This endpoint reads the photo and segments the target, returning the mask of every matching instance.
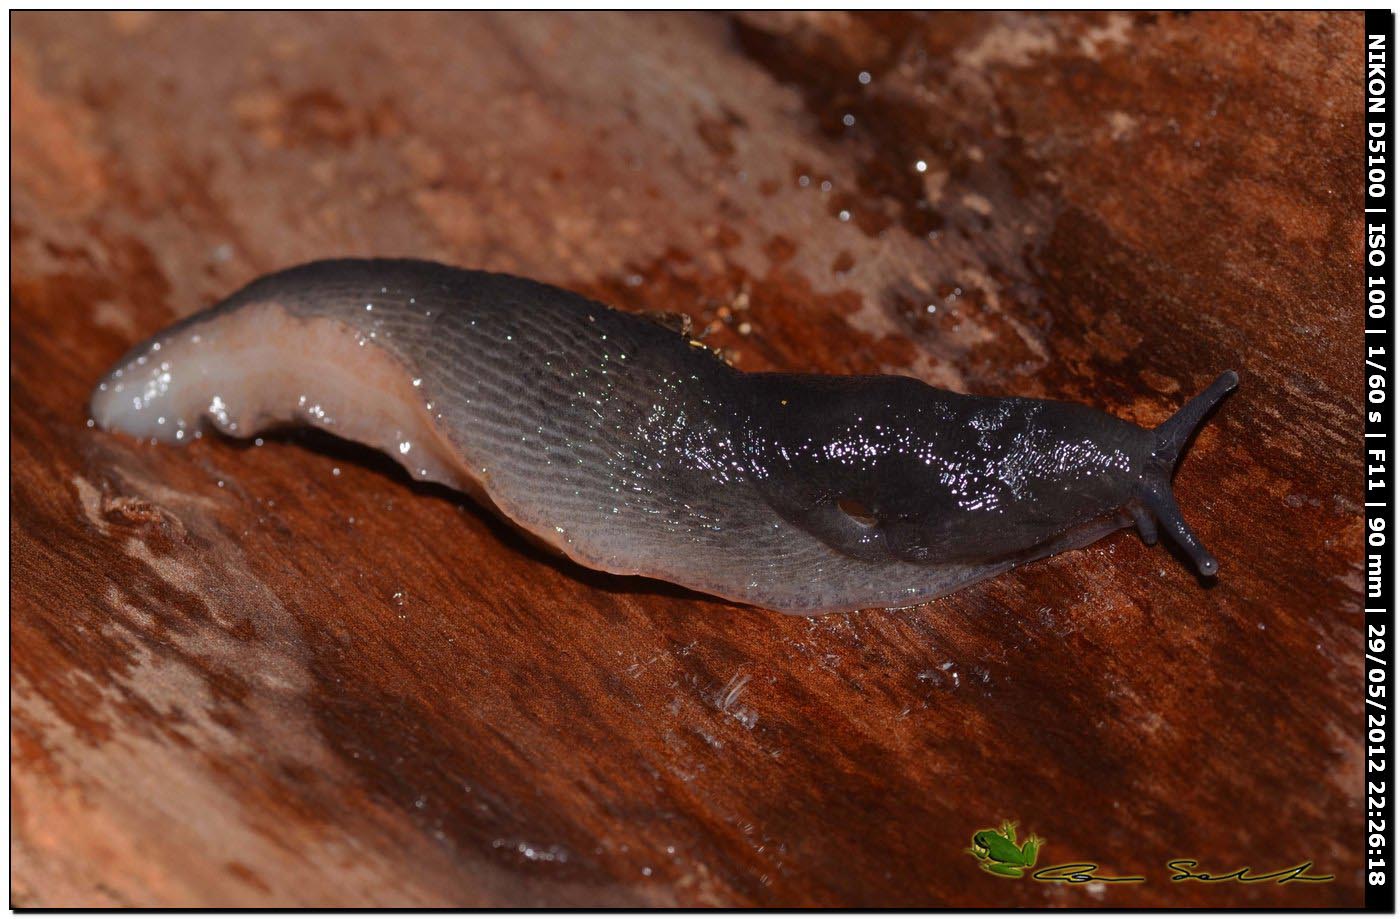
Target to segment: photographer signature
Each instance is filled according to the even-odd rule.
[[[1245,884],[1274,881],[1280,884],[1296,881],[1303,882],[1329,882],[1335,879],[1332,875],[1312,875],[1305,873],[1314,866],[1310,860],[1294,866],[1260,874],[1253,873],[1253,869],[1247,866],[1228,873],[1218,875],[1196,869],[1200,863],[1192,859],[1173,859],[1166,864],[1173,872],[1170,880],[1175,883],[1190,881],[1214,883],[1232,881]],[[1091,861],[1050,866],[1039,870],[1030,875],[1037,881],[1076,884],[1093,882],[1120,883],[1139,883],[1147,880],[1141,876],[1110,876],[1097,873],[1099,866]]]
[[[1022,843],[1018,843],[1015,823],[1005,820],[999,828],[980,830],[973,835],[971,847],[966,851],[977,859],[984,871],[1006,878],[1021,878],[1028,872],[1034,880],[1047,883],[1086,884],[1094,882],[1109,883],[1142,883],[1148,879],[1143,876],[1114,876],[1099,873],[1099,864],[1092,862],[1064,863],[1032,871],[1046,840],[1032,834]],[[1335,876],[1308,874],[1314,864],[1310,860],[1282,869],[1257,874],[1250,865],[1220,875],[1201,870],[1198,859],[1178,858],[1165,863],[1172,872],[1170,879],[1173,883],[1191,882],[1212,883],[1231,882],[1247,884],[1271,881],[1276,883],[1303,882],[1323,883],[1333,881]]]
[[[1312,875],[1307,873],[1313,866],[1312,861],[1265,873],[1256,874],[1251,867],[1246,866],[1224,874],[1214,874],[1198,870],[1199,862],[1193,859],[1175,859],[1167,862],[1167,867],[1173,871],[1170,880],[1175,883],[1190,881],[1213,883],[1232,881],[1245,884],[1272,881],[1281,884],[1295,881],[1323,883],[1334,880],[1334,875]],[[1139,883],[1147,880],[1141,876],[1110,876],[1097,873],[1099,866],[1091,861],[1050,866],[1039,870],[1030,875],[1036,881],[1076,884],[1093,882],[1120,883]]]

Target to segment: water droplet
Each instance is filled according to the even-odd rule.
[[[854,114],[848,113],[842,116],[842,123],[847,127],[852,127],[855,123],[856,120]]]
[[[339,477],[341,474],[341,469],[338,467],[333,467],[332,472],[333,477]]]
[[[871,83],[872,77],[868,71],[861,71],[858,75],[858,82],[862,85],[868,85]]]
[[[927,172],[928,166],[927,162],[923,160],[919,160],[915,162],[914,167],[917,172],[922,173]]]

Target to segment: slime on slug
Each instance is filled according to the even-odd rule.
[[[1203,576],[1215,576],[1219,565],[1184,520],[1170,488],[1171,476],[1192,433],[1239,379],[1228,371],[1162,425],[1148,430],[1082,405],[1044,400],[969,396],[937,389],[912,378],[740,372],[667,326],[534,281],[410,260],[320,261],[269,275],[135,347],[96,387],[90,412],[99,427],[172,443],[188,443],[207,426],[245,439],[275,427],[307,424],[379,448],[416,477],[466,491],[525,530],[584,565],[614,573],[650,576],[736,601],[797,614],[916,605],[1038,558],[1086,545],[1121,527],[1135,525],[1148,544],[1163,534],[1182,549]]]

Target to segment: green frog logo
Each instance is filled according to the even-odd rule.
[[[1046,841],[1032,834],[1023,844],[1018,845],[1016,835],[1016,823],[1005,820],[999,829],[982,829],[973,834],[971,846],[967,851],[978,860],[983,870],[998,876],[1010,878],[1019,878],[1036,863],[1040,848]]]

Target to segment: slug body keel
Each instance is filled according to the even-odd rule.
[[[611,572],[660,578],[733,600],[794,613],[916,605],[1035,558],[1087,544],[1134,521],[1149,542],[1161,528],[1211,575],[1216,564],[1181,518],[1168,484],[1182,447],[1207,410],[1235,384],[1231,373],[1155,431],[1143,429],[1082,406],[1039,400],[958,395],[906,378],[742,373],[664,326],[534,281],[407,260],[350,260],[313,263],[262,278],[210,309],[186,319],[133,349],[97,386],[90,407],[99,426],[161,441],[186,442],[207,426],[243,438],[280,425],[309,424],[386,451],[416,477],[468,491],[523,528],[582,564]]]

